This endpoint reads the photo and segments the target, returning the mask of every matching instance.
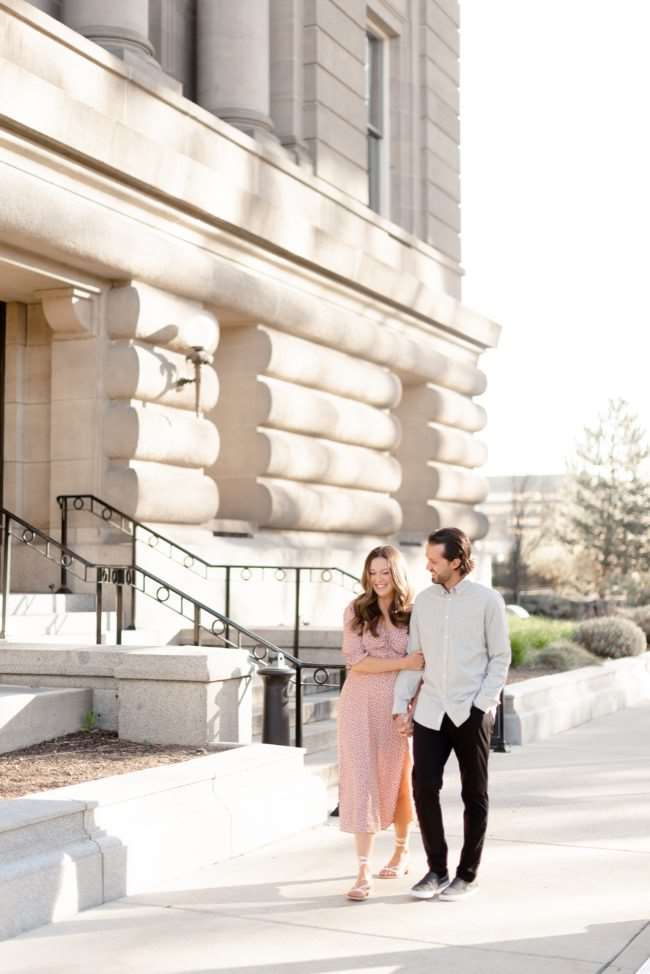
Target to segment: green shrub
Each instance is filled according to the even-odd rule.
[[[600,665],[603,661],[570,639],[559,639],[541,649],[531,650],[528,656],[527,663],[533,669],[551,669],[555,671],[564,671],[592,665]]]
[[[632,620],[635,624],[639,626],[645,634],[647,642],[650,645],[650,605],[646,605],[642,606],[639,606],[630,610],[626,613],[627,617]]]
[[[647,647],[646,636],[639,626],[630,619],[618,616],[611,616],[584,621],[577,626],[572,638],[590,652],[598,656],[608,658],[618,658],[638,655],[646,651]]]
[[[530,651],[542,649],[557,640],[570,638],[574,628],[574,624],[561,621],[532,616],[526,619],[509,616],[509,626],[512,651],[512,666],[516,668],[526,664]]]

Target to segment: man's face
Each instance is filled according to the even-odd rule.
[[[452,578],[459,565],[459,560],[455,559],[450,562],[444,556],[445,549],[444,544],[426,545],[427,571],[430,573],[433,584],[437,584],[446,585]]]

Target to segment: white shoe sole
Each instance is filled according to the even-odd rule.
[[[466,899],[474,895],[478,892],[478,888],[475,888],[458,894],[452,893],[448,893],[445,889],[440,897],[442,901],[454,902]]]
[[[446,885],[441,887],[437,890],[433,892],[427,891],[418,891],[413,889],[412,888],[410,892],[412,897],[420,899],[429,899],[434,898],[439,896],[446,890],[447,886]]]

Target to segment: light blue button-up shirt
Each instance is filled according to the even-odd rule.
[[[445,712],[457,727],[469,717],[472,704],[484,711],[496,708],[512,657],[504,601],[500,594],[492,589],[464,578],[450,592],[442,585],[434,584],[416,596],[411,617],[408,653],[422,650],[425,660],[424,672],[400,671],[395,682],[393,714],[405,714],[422,681],[413,719],[423,726],[439,730]]]

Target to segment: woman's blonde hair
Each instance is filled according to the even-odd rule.
[[[394,589],[392,603],[389,610],[389,616],[393,625],[408,629],[413,594],[407,578],[406,564],[401,552],[391,545],[377,547],[371,550],[365,560],[361,581],[364,591],[353,601],[354,619],[352,625],[355,630],[360,633],[367,627],[373,636],[377,636],[377,626],[382,614],[378,601],[378,597],[373,588],[370,576],[370,565],[375,558],[384,558],[388,563]]]

